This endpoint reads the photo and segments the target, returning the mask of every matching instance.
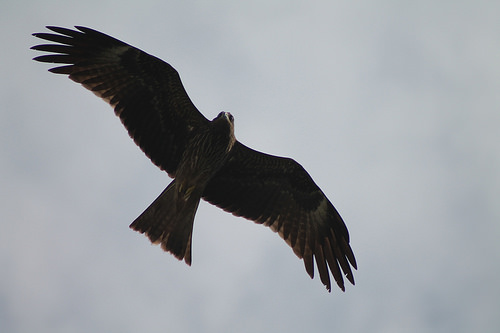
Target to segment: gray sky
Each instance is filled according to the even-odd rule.
[[[318,1],[82,1],[74,3],[48,0],[43,2],[11,1],[0,3],[1,50],[0,77],[0,171],[2,175],[0,211],[0,332],[497,332],[500,328],[500,206],[500,112],[500,4],[489,1],[372,1],[356,2]],[[37,53],[28,48],[39,42],[30,33],[44,31],[44,25],[84,25],[100,30],[170,62],[178,71],[194,103],[210,119],[223,109],[235,115],[236,137],[248,146],[273,154],[292,157],[303,165],[338,209],[347,223],[360,269],[355,273],[356,285],[327,293],[318,278],[310,280],[300,261],[277,235],[264,227],[226,213],[206,203],[201,204],[195,220],[192,268],[179,261],[127,227],[171,181],[138,150],[109,106],[67,78],[47,73],[49,66],[31,61]]]

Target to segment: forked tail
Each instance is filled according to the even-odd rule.
[[[184,259],[187,264],[191,266],[191,243],[193,224],[196,211],[201,197],[191,197],[185,201],[178,197],[174,179],[158,197],[130,226],[132,229],[145,234],[150,239],[153,244],[160,244],[163,249],[171,253],[180,260]]]

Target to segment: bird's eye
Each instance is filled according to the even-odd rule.
[[[234,116],[233,118],[232,114],[229,114],[229,119],[232,123],[234,120]]]

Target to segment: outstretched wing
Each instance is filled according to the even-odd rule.
[[[180,159],[190,135],[202,126],[207,126],[208,121],[196,108],[188,96],[177,72],[173,67],[159,59],[114,38],[89,28],[79,27],[75,30],[57,27],[46,27],[56,33],[35,33],[34,36],[57,44],[36,45],[31,49],[53,53],[33,58],[38,61],[65,65],[49,69],[54,73],[69,75],[70,79],[80,83],[113,106],[116,114],[121,120],[136,143],[156,165],[174,177]]]
[[[209,182],[203,194],[205,200],[235,215],[244,217],[267,226],[279,234],[292,248],[296,255],[304,260],[306,270],[312,279],[314,275],[314,256],[321,280],[330,292],[331,288],[328,266],[340,289],[344,290],[343,272],[348,280],[354,285],[354,280],[351,267],[358,268],[350,244],[348,231],[340,215],[302,166],[291,159],[268,155],[251,149],[236,141],[226,164]]]

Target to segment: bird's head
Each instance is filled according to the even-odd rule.
[[[232,124],[234,124],[234,117],[230,114],[232,113],[221,111],[216,118],[217,119],[221,118],[225,119],[231,123]]]
[[[213,119],[212,123],[213,122],[216,128],[226,128],[228,131],[229,140],[228,151],[231,149],[234,144],[235,140],[236,141],[234,133],[234,117],[228,112],[224,112],[224,111],[219,113],[217,117]]]
[[[231,113],[222,111],[217,115],[218,116],[211,121],[214,123],[221,124],[225,123],[230,125],[231,131],[235,130],[234,129],[234,118],[231,114]]]

